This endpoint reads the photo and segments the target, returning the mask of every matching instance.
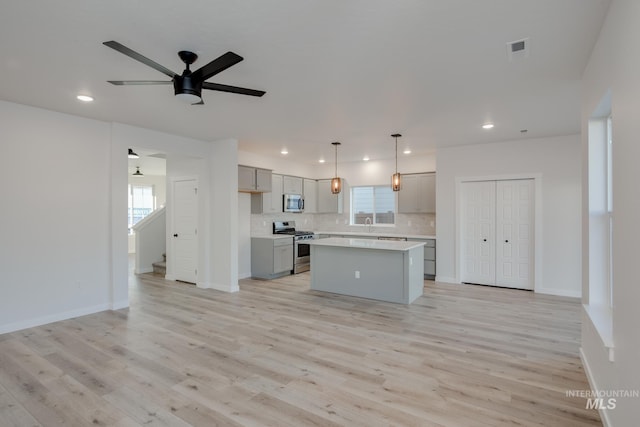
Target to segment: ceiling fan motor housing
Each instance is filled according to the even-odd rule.
[[[186,94],[194,95],[201,98],[202,85],[202,81],[196,78],[193,78],[191,74],[179,76],[179,75],[174,76],[173,82],[174,86],[174,91],[175,95]]]

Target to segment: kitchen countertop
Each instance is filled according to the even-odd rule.
[[[317,231],[313,232],[317,235],[320,234],[329,234],[345,236],[361,236],[384,237],[394,237],[412,239],[436,239],[436,235],[425,235],[403,234],[388,233],[375,231],[370,232],[363,230],[362,232],[338,231]]]
[[[394,251],[407,251],[424,245],[424,242],[401,241],[369,239],[343,238],[332,237],[323,239],[311,240],[304,242],[314,246],[322,246],[341,247],[359,249],[368,249]]]
[[[283,239],[287,238],[292,239],[294,235],[278,234],[270,234],[268,235],[261,235],[251,236],[251,238],[271,239],[272,240]]]

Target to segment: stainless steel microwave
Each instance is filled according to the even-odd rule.
[[[304,211],[304,199],[302,195],[298,194],[283,194],[283,212],[299,213]]]

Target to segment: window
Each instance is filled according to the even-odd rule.
[[[369,223],[374,224],[395,224],[395,194],[390,187],[386,186],[373,186],[351,187],[351,224],[354,225],[360,224],[364,225]],[[367,218],[371,219],[368,222]]]
[[[128,222],[129,234],[132,234],[132,226],[152,212],[155,208],[156,204],[156,200],[153,186],[149,185],[128,185]]]

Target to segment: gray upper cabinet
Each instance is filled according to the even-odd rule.
[[[322,179],[317,181],[317,213],[343,213],[344,195],[347,190],[348,192],[345,179],[342,180],[342,189],[340,193],[336,194],[331,194],[331,179]]]
[[[304,208],[304,213],[317,213],[317,181],[312,179],[304,179],[303,184]]]
[[[436,213],[436,208],[435,199],[436,177],[436,173],[425,173],[423,174],[408,174],[402,176],[402,187],[398,194],[398,213]]]
[[[298,194],[303,195],[303,178],[299,177],[287,176],[285,175],[283,178],[283,194]]]
[[[240,165],[238,167],[238,191],[247,192],[271,192],[271,177],[272,173],[271,170],[264,169]]]
[[[283,209],[283,175],[273,174],[271,176],[271,192],[259,193],[255,193],[251,195],[251,213],[255,214],[270,213],[281,213]]]

